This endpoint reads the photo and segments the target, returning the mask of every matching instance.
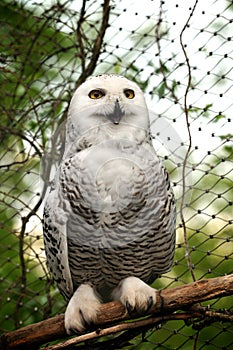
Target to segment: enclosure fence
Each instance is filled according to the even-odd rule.
[[[0,122],[0,332],[10,331],[64,312],[65,304],[47,270],[41,222],[44,197],[53,172],[62,155],[65,133],[64,127],[69,103],[75,89],[91,75],[106,73],[120,74],[138,83],[145,95],[150,112],[152,134],[155,149],[169,172],[177,203],[177,239],[174,265],[171,272],[159,277],[152,285],[157,289],[161,289],[184,285],[194,280],[222,276],[233,273],[233,172],[232,168],[233,152],[233,46],[232,41],[233,23],[233,2],[228,0],[183,1],[162,0],[127,1],[29,0],[2,0],[0,4],[0,75],[1,87]],[[203,322],[187,324],[182,321],[170,321],[133,338],[125,349],[233,349],[233,328],[230,322]],[[233,315],[233,298],[231,296],[204,303],[210,309],[228,315]]]

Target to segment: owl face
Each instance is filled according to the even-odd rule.
[[[113,75],[98,75],[100,76],[91,77],[77,89],[71,101],[69,112],[69,118],[71,118],[72,124],[80,130],[85,130],[87,126],[92,127],[98,126],[106,124],[111,124],[118,128],[126,124],[148,129],[148,125],[149,121],[147,108],[143,94],[137,84],[121,76]]]

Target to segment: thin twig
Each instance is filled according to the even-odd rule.
[[[191,69],[188,56],[183,41],[183,35],[185,31],[194,12],[198,2],[198,0],[196,0],[189,17],[182,30],[180,34],[180,44],[185,57],[186,62],[188,70],[188,80],[184,97],[184,109],[189,141],[188,148],[186,152],[185,157],[183,162],[182,173],[182,194],[180,208],[180,214],[184,235],[184,240],[187,262],[188,260],[188,265],[193,281],[196,281],[195,276],[193,270],[188,242],[187,233],[184,215],[183,208],[184,210],[184,201],[186,186],[185,175],[189,154],[191,150],[192,144],[192,139],[189,120],[189,116],[187,99],[189,91],[191,84],[191,77],[192,79]]]
[[[148,328],[154,327],[156,325],[162,323],[166,321],[175,320],[186,320],[192,319],[198,317],[202,317],[202,315],[198,313],[182,313],[178,314],[167,315],[156,317],[150,317],[146,319],[135,321],[128,323],[122,323],[117,325],[102,329],[97,329],[96,331],[73,338],[56,345],[47,347],[43,350],[58,350],[65,349],[73,345],[78,344],[87,340],[95,339],[103,336],[110,335],[127,330],[136,329],[140,328],[140,330],[144,329],[145,327]]]
[[[36,140],[35,136],[34,138],[30,140],[26,133],[21,132],[18,130],[11,127],[3,126],[0,125],[0,133],[19,136],[19,139],[22,139],[28,142],[32,148],[34,148],[36,156],[37,154],[39,158],[42,156],[42,153],[38,146],[36,144]],[[1,165],[0,167],[9,167],[15,164],[17,164],[17,162],[13,162],[15,163],[4,164],[6,165]],[[19,162],[19,164],[25,163],[24,162],[24,161]],[[28,156],[29,158],[29,155]]]
[[[194,341],[193,350],[196,350],[197,349],[197,345],[199,336],[199,331],[197,331],[194,337]]]
[[[86,79],[86,78],[92,74],[96,66],[96,64],[98,60],[103,41],[104,36],[109,23],[110,5],[110,0],[105,0],[103,6],[102,18],[102,22],[99,31],[96,36],[92,49],[92,55],[87,66],[81,74],[76,84],[76,88],[82,84]]]
[[[79,53],[81,60],[82,73],[86,72],[85,71],[86,55],[85,51],[85,47],[83,43],[83,36],[82,29],[82,25],[85,20],[85,16],[86,0],[83,0],[82,7],[80,12],[80,16],[77,25],[77,29],[76,31],[77,35],[77,39],[79,47],[80,52]]]

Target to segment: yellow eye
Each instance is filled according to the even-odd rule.
[[[103,97],[105,95],[103,91],[96,89],[95,90],[91,90],[88,96],[92,99],[99,99]]]
[[[133,90],[129,89],[125,89],[124,92],[125,96],[129,99],[133,99],[135,96],[135,94]]]

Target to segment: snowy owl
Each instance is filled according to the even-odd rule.
[[[66,138],[64,155],[58,169],[45,203],[43,224],[45,248],[49,269],[61,293],[68,302],[65,314],[65,327],[68,334],[84,330],[87,325],[95,322],[101,303],[117,299],[125,306],[129,313],[135,310],[145,313],[156,301],[156,290],[150,286],[157,276],[170,270],[173,262],[175,242],[175,203],[167,172],[161,163],[153,148],[150,132],[148,111],[143,94],[137,84],[121,76],[104,74],[90,78],[77,89],[70,103],[66,127]]]

